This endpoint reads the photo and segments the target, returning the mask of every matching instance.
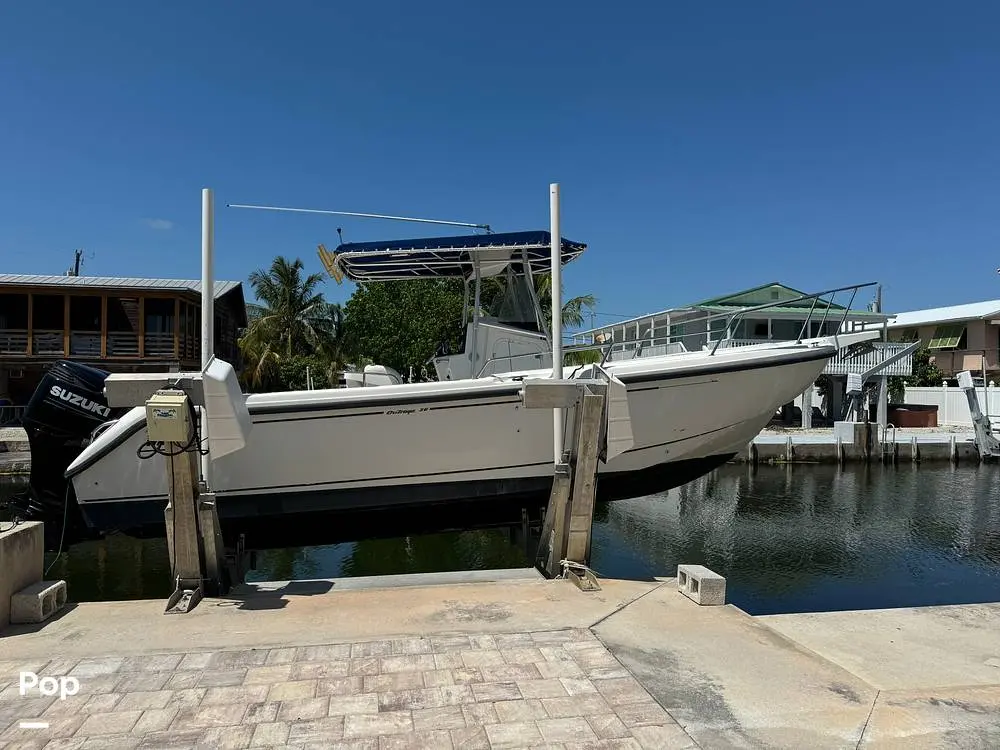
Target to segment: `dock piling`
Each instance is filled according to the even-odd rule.
[[[606,428],[607,385],[597,380],[538,380],[525,380],[521,396],[526,408],[559,409],[567,418],[572,416],[573,425],[571,443],[563,449],[561,460],[555,466],[552,488],[536,557],[536,566],[549,577],[555,577],[562,573],[585,591],[601,590],[588,566],[590,555],[598,466],[605,450]]]

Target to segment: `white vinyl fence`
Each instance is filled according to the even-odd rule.
[[[938,406],[938,424],[942,426],[949,425],[972,426],[966,393],[958,387],[906,387],[905,391],[904,402],[908,404],[933,405]],[[1000,388],[994,385],[978,387],[977,392],[980,408],[995,423],[1000,420]]]

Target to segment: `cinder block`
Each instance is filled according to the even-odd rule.
[[[679,565],[677,573],[677,585],[680,592],[700,605],[707,606],[725,605],[725,593],[726,579],[701,565]]]
[[[11,527],[10,523],[0,523],[0,631],[10,623],[10,605],[13,594],[32,584],[42,580],[44,567],[44,541],[43,524],[39,522],[25,522]]]
[[[23,589],[11,597],[11,623],[17,624],[36,623],[44,622],[65,605],[67,600],[67,590],[65,580],[57,581],[41,581]]]

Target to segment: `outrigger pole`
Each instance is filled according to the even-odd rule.
[[[364,213],[326,210],[240,204],[227,204],[227,207],[238,208],[290,212],[322,214],[409,222],[456,226],[480,229],[491,232],[490,225],[473,223],[412,217],[406,217]]]

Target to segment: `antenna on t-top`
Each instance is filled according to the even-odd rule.
[[[491,233],[491,225],[413,217],[407,217],[366,213],[284,207],[238,204],[227,204],[227,207],[263,210],[280,211],[302,213],[310,213],[387,220],[456,226],[481,229]]]
[[[488,233],[492,232],[490,225],[446,220],[352,212],[327,210],[241,204],[227,204],[227,207],[262,210],[307,213],[387,220],[464,227],[483,230]],[[322,243],[318,247],[318,253],[322,263],[329,274],[338,284],[342,283],[343,275],[336,265],[336,253],[328,251]],[[343,244],[342,228],[337,226],[337,233],[341,244]]]

